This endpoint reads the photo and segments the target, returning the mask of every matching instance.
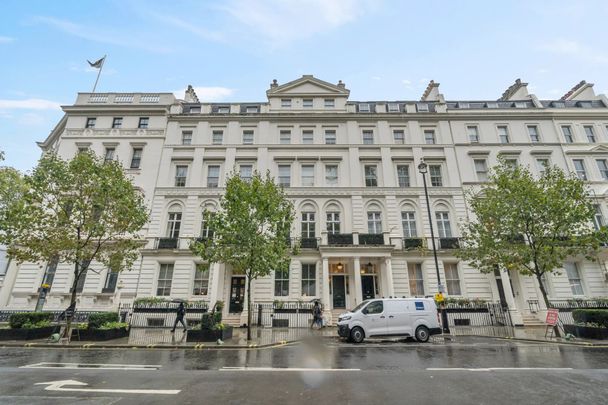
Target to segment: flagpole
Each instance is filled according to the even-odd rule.
[[[105,59],[107,55],[104,55],[102,62],[102,63],[98,72],[98,74],[93,88],[92,93],[95,93],[96,87],[98,83],[99,78],[102,70],[105,63]]]

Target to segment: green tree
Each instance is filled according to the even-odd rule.
[[[593,222],[595,212],[594,203],[584,182],[572,174],[568,174],[556,167],[548,167],[540,178],[535,178],[528,169],[520,166],[514,167],[503,162],[494,167],[488,183],[477,193],[469,193],[467,201],[475,218],[461,225],[463,244],[457,255],[484,273],[493,272],[496,267],[516,271],[523,275],[533,276],[537,279],[545,304],[550,305],[542,278],[546,274],[559,274],[558,270],[568,258],[582,256],[589,260],[595,260],[600,247],[608,240],[606,227],[595,229]]]
[[[7,217],[9,208],[15,204],[20,200],[24,190],[24,183],[22,174],[17,170],[11,167],[5,166],[0,166],[0,223],[5,222]],[[2,234],[6,235],[6,230],[0,227],[0,243],[2,243]],[[4,153],[0,150],[0,162],[4,161]]]
[[[9,206],[4,216],[0,218],[0,243],[7,245],[9,256],[19,262],[46,262],[57,259],[74,265],[70,304],[75,308],[78,282],[88,269],[92,261],[100,262],[112,271],[119,271],[130,268],[137,257],[142,241],[138,233],[148,219],[148,213],[142,196],[125,174],[121,165],[115,161],[106,161],[89,152],[82,152],[70,161],[63,160],[53,153],[44,154],[31,174],[23,176],[24,192],[20,199]],[[65,333],[69,333],[72,321],[69,316]]]
[[[257,171],[249,182],[234,174],[227,180],[226,190],[220,201],[220,209],[216,212],[205,211],[203,215],[213,235],[191,245],[192,251],[209,263],[224,263],[231,266],[235,274],[245,274],[247,280],[248,326],[247,339],[251,341],[251,320],[252,316],[251,287],[252,280],[268,275],[272,270],[283,269],[289,266],[291,250],[289,239],[291,225],[294,219],[293,205],[286,197],[282,188],[276,185],[268,173],[263,178]]]

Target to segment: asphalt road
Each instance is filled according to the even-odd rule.
[[[432,344],[402,343],[352,345],[326,340],[258,350],[85,350],[0,348],[0,404],[167,404],[410,404],[583,404],[588,405],[608,403],[608,349],[549,344],[522,343],[482,338],[459,338],[456,342]],[[37,383],[54,382],[45,386]]]

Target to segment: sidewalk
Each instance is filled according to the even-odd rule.
[[[552,338],[550,329],[545,337],[545,326],[537,327],[511,327],[489,326],[473,326],[459,327],[450,327],[452,336],[471,336],[492,337],[508,339],[543,342],[572,344],[586,346],[608,346],[608,341],[577,338],[568,341],[563,337],[558,338],[554,336]]]

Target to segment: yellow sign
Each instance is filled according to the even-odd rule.
[[[435,301],[438,302],[442,302],[444,301],[444,297],[442,293],[436,293],[434,297]]]

